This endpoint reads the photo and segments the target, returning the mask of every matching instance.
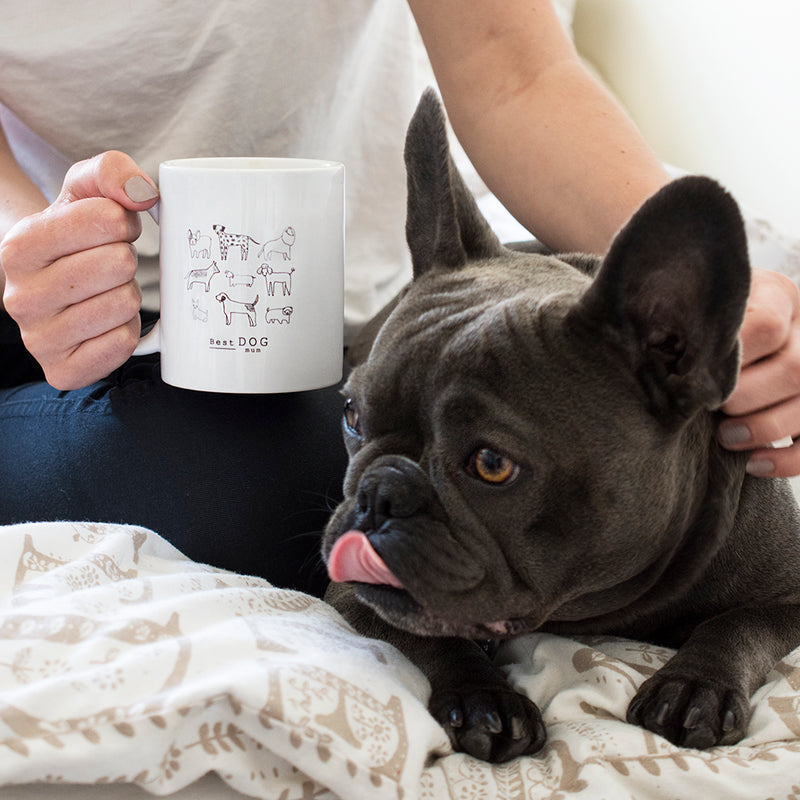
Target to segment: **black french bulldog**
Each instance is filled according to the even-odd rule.
[[[776,661],[800,643],[800,514],[786,482],[747,477],[744,455],[725,451],[715,441],[716,411],[734,388],[739,367],[738,333],[748,297],[750,273],[743,225],[736,202],[709,178],[689,177],[670,184],[648,201],[619,233],[606,257],[541,255],[503,248],[487,225],[449,157],[443,111],[434,93],[423,95],[405,142],[409,193],[407,232],[415,279],[367,330],[362,362],[347,381],[344,431],[350,458],[342,502],[324,532],[323,555],[333,582],[326,598],[362,633],[392,642],[425,672],[432,685],[430,709],[458,749],[495,763],[539,750],[546,737],[540,713],[532,701],[514,691],[475,640],[501,639],[539,630],[565,634],[615,634],[680,648],[674,658],[639,688],[626,718],[683,746],[702,748],[739,741],[747,729],[750,697]]]

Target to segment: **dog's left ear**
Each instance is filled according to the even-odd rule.
[[[717,409],[735,388],[739,366],[738,334],[746,307],[750,283],[750,269],[744,227],[737,203],[720,185],[708,178],[690,176],[670,183],[643,205],[615,238],[596,279],[572,314],[574,321],[591,326],[623,354],[643,388],[654,413],[690,414],[698,409]]]
[[[498,255],[502,249],[499,241],[482,215],[450,156],[444,112],[436,94],[432,89],[427,89],[423,94],[408,128],[405,146],[408,194],[408,210],[406,224],[406,235],[411,254],[415,279],[434,267],[456,269],[465,265],[468,261]]]

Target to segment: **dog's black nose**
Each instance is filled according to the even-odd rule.
[[[385,456],[376,460],[366,471],[360,481],[356,499],[358,516],[356,528],[366,531],[376,530],[389,520],[409,518],[424,511],[430,510],[433,497],[433,491],[427,476],[416,463],[402,456]]]

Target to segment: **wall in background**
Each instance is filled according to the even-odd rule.
[[[800,237],[800,48],[797,37],[800,30],[800,0],[577,0],[574,27],[577,48],[595,67],[624,104],[661,159],[688,170],[717,177],[752,212],[768,219],[785,232]]]

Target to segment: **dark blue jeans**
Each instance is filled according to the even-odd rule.
[[[157,356],[134,358],[106,379],[79,391],[59,392],[41,380],[36,365],[22,349],[10,319],[0,311],[0,390],[0,524],[65,519],[128,523],[152,528],[193,559],[224,568],[264,577],[276,584],[321,594],[327,580],[319,556],[320,532],[340,494],[346,459],[340,428],[342,403],[337,387],[302,393],[277,395],[220,395],[176,389],[161,382]]]

